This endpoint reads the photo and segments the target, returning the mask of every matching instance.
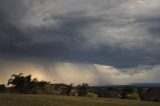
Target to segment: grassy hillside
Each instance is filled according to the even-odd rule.
[[[158,102],[154,102],[138,101],[128,100],[114,99],[96,98],[92,98],[72,97],[62,96],[44,95],[34,95],[16,94],[0,94],[0,106],[160,106],[160,103]]]

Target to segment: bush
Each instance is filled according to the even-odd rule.
[[[96,97],[94,98],[98,97],[97,94],[96,94],[92,92],[89,93],[85,96],[90,97]]]
[[[47,85],[45,88],[46,95],[47,94],[53,94],[54,92],[54,86],[52,85]]]
[[[126,97],[128,99],[136,100],[140,100],[140,97],[138,93],[134,93],[130,94],[127,94]]]

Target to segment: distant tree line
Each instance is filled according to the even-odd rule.
[[[30,75],[24,76],[23,73],[19,73],[21,74],[15,74],[11,75],[10,80],[9,78],[7,85],[10,87],[6,87],[5,84],[0,84],[0,92],[9,92],[8,89],[11,90],[15,90],[14,94],[15,93],[23,93],[42,94],[49,94],[68,95],[75,96],[100,97],[117,98],[126,99],[141,100],[145,100],[160,101],[160,88],[152,89],[154,88],[140,88],[132,86],[120,87],[92,87],[87,84],[88,83],[83,83],[79,85],[75,86],[73,86],[73,84],[68,85],[66,84],[54,84],[50,82],[46,81],[40,81],[36,78],[33,78],[32,80],[32,75]]]

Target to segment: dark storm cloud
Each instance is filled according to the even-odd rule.
[[[29,43],[29,39],[27,37],[26,38],[22,32],[21,34],[21,31],[11,24],[9,23],[5,20],[1,18],[0,19],[0,24],[1,22],[0,27],[0,54],[7,55],[11,54],[11,55],[17,52],[18,49],[22,47],[25,43]]]
[[[143,24],[148,24],[151,26],[149,26],[147,31],[151,34],[148,35],[151,36],[158,37],[159,39],[160,25],[160,16],[153,16],[151,17],[142,17],[136,18],[138,19],[134,22],[137,23],[143,23],[141,24],[145,23]]]
[[[82,82],[87,82],[93,85],[120,84],[125,84],[139,82],[159,82],[160,56],[160,48],[159,50],[160,42],[159,32],[160,24],[160,15],[159,11],[160,1],[158,0],[90,0],[0,0],[0,81],[5,83],[12,73],[17,73],[31,74],[41,80],[54,81],[66,83],[73,83],[78,84]]]
[[[54,60],[63,61],[74,61],[81,62],[102,64],[115,66],[118,67],[126,67],[130,66],[131,67],[141,64],[154,64],[154,62],[152,61],[148,61],[147,56],[151,56],[142,52],[125,50],[117,49],[115,49],[115,50],[108,46],[104,46],[100,48],[102,49],[95,50],[89,49],[91,50],[85,50],[81,49],[81,44],[86,41],[85,40],[81,35],[81,30],[91,24],[104,21],[104,19],[96,18],[81,16],[74,18],[76,17],[67,17],[74,14],[68,14],[70,15],[62,16],[54,16],[51,18],[57,18],[61,22],[57,25],[59,26],[54,26],[47,28],[43,28],[45,27],[33,29],[27,34],[37,35],[37,39],[40,34],[44,35],[48,35],[49,39],[59,39],[55,37],[61,36],[60,41],[56,40],[51,42],[35,43],[26,43],[22,49],[17,50],[18,55],[35,57],[46,58]],[[79,11],[78,13],[75,14],[79,14]]]
[[[58,21],[58,24],[49,26],[50,27],[40,27],[31,29],[28,33],[28,35],[32,35],[40,38],[39,39],[39,40],[43,39],[44,43],[46,38],[46,41],[57,42],[65,43],[67,47],[68,43],[70,45],[76,45],[76,46],[81,44],[81,42],[85,42],[85,39],[82,34],[83,29],[88,28],[88,26],[92,25],[92,24],[101,22],[105,21],[104,19],[92,17],[83,16],[85,13],[85,11],[81,11],[79,12],[69,13],[64,15],[52,16],[48,17],[54,20]],[[44,40],[43,37],[46,37]],[[81,15],[82,13],[82,17]],[[46,18],[45,20],[47,20]]]
[[[26,35],[22,33],[20,29],[16,28],[18,27],[13,24],[17,22],[16,21],[14,17],[11,16],[13,16],[17,17],[18,20],[18,16],[21,16],[16,14],[19,14],[21,10],[22,13],[24,10],[24,8],[22,8],[19,1],[13,1],[15,0],[10,1],[2,0],[0,2],[0,54],[3,55],[12,55],[16,54],[19,49],[22,48],[25,43],[29,43],[29,39],[25,36]]]
[[[0,54],[6,56],[12,56],[19,57],[17,56],[28,57],[47,58],[48,60],[63,61],[71,61],[91,63],[110,65],[117,67],[131,67],[146,64],[158,64],[160,63],[159,59],[160,55],[157,49],[159,45],[158,42],[151,45],[151,50],[147,51],[149,47],[147,43],[149,42],[153,43],[155,39],[153,35],[158,34],[159,26],[153,27],[150,26],[149,23],[155,24],[159,23],[159,18],[147,20],[147,16],[143,19],[138,19],[139,16],[136,15],[136,20],[132,20],[127,12],[118,11],[118,7],[123,9],[125,6],[120,7],[124,3],[115,2],[114,6],[109,5],[99,9],[95,10],[97,12],[93,13],[89,11],[94,9],[96,6],[91,8],[90,10],[80,10],[76,8],[74,12],[70,12],[71,10],[67,8],[65,13],[61,13],[59,9],[55,13],[50,10],[44,11],[47,7],[43,8],[44,2],[35,1],[34,4],[40,3],[40,6],[35,7],[31,5],[31,1],[28,2],[24,0],[23,1],[17,0],[10,1],[2,0],[0,3]],[[138,30],[143,29],[147,32],[144,34],[134,32],[135,29],[131,30],[126,28],[132,28],[134,23],[142,23],[148,26],[146,29],[141,26],[137,26]],[[121,37],[121,35],[127,35],[123,38],[117,38],[117,33]],[[101,28],[106,28],[102,34],[100,33]],[[142,40],[138,38],[140,34]],[[40,14],[41,10],[45,13]],[[111,28],[114,31],[109,32]],[[156,39],[160,39],[158,35]],[[92,4],[97,5],[97,2]],[[24,26],[29,23],[27,27]],[[41,18],[42,16],[42,20],[38,20]],[[149,38],[145,37],[149,35]],[[147,39],[147,42],[143,41]],[[156,48],[153,51],[152,48]],[[39,15],[34,15],[37,13]],[[45,14],[50,14],[46,16]],[[125,0],[123,1],[125,4]],[[29,14],[31,10],[31,14]],[[65,11],[65,5],[64,8]],[[145,35],[147,33],[148,35]]]

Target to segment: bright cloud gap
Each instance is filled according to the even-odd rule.
[[[76,84],[80,84],[84,82],[88,83],[91,85],[122,85],[139,82],[144,83],[148,83],[148,82],[152,83],[159,82],[159,78],[160,72],[159,73],[160,65],[153,65],[140,66],[132,68],[127,68],[121,69],[115,68],[111,66],[101,65],[95,64],[91,64],[71,63],[64,63],[60,62],[56,63],[52,63],[48,65],[31,62],[25,62],[19,61],[15,62],[11,61],[1,61],[1,67],[0,69],[2,74],[0,76],[1,83],[6,83],[7,79],[9,79],[10,75],[15,74],[22,73],[22,71],[25,75],[30,74],[32,74],[32,76],[37,78],[40,80],[45,80],[50,81],[54,83],[65,83],[69,84],[72,83]],[[6,63],[8,64],[6,67]]]

